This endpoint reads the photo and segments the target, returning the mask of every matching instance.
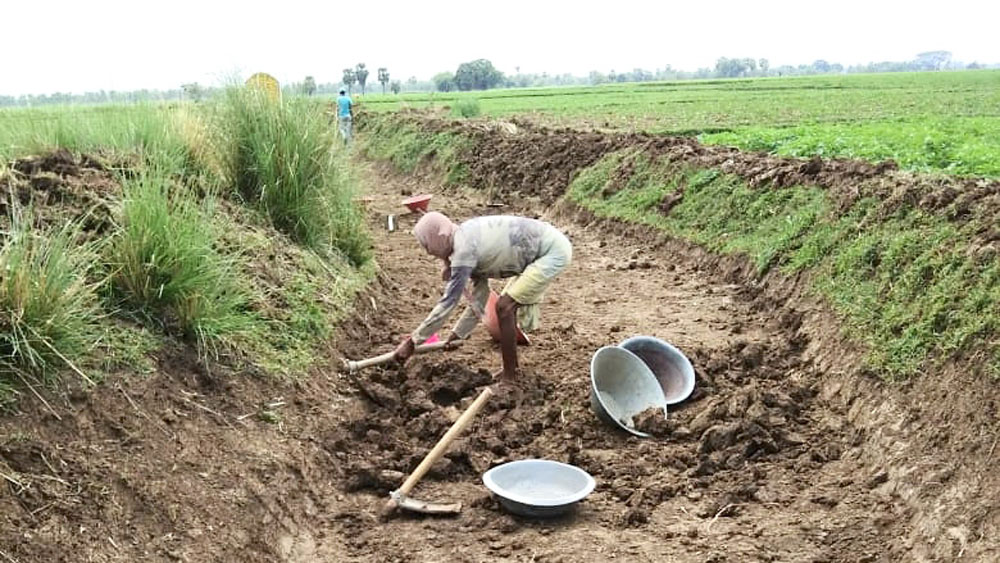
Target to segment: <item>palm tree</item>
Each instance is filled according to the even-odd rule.
[[[363,63],[358,63],[355,69],[354,73],[357,81],[362,89],[362,95],[365,95],[365,90],[366,82],[369,72],[366,68],[366,65]]]
[[[343,70],[343,82],[347,87],[349,93],[351,92],[351,88],[357,79],[354,69],[348,68]]]
[[[383,91],[385,95],[386,87],[390,80],[388,69],[384,67],[378,68],[378,80],[382,85]]]

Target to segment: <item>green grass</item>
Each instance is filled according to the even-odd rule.
[[[322,257],[310,250],[297,246],[286,236],[276,232],[268,224],[266,218],[257,216],[247,210],[231,209],[230,214],[235,226],[221,235],[222,247],[240,249],[247,258],[241,265],[240,278],[246,282],[250,292],[249,311],[255,321],[248,332],[239,336],[238,349],[244,361],[269,374],[299,377],[323,355],[322,346],[332,335],[335,326],[352,308],[354,296],[375,276],[375,261],[369,261],[360,267],[354,267],[342,256]]]
[[[279,105],[266,97],[240,88],[231,88],[212,116],[226,172],[225,184],[233,187],[244,200],[261,209],[278,229],[288,234],[299,243],[324,254],[334,251],[342,252],[355,265],[363,264],[371,258],[370,242],[360,213],[354,202],[356,185],[335,136],[334,128],[320,106],[307,100],[291,99]]]
[[[99,337],[88,354],[81,357],[81,365],[92,379],[101,380],[108,374],[121,371],[131,374],[147,375],[155,372],[156,366],[155,353],[161,349],[166,339],[162,333],[148,327],[127,322],[122,319],[108,316],[102,319]]]
[[[457,100],[452,107],[452,114],[459,117],[463,117],[467,118],[480,116],[481,112],[481,108],[477,98],[462,98]]]
[[[10,231],[3,233],[0,249],[0,386],[9,390],[11,383],[26,375],[39,376],[47,380],[59,370],[67,367],[66,360],[81,356],[98,338],[97,322],[100,314],[94,285],[87,279],[96,258],[92,245],[79,245],[79,231],[76,224],[41,230],[33,226],[30,210],[24,213],[16,208],[12,211]],[[0,403],[10,396],[0,389]]]
[[[340,254],[323,257],[275,231],[267,218],[246,209],[209,198],[200,202],[169,176],[154,171],[126,181],[122,226],[108,244],[105,259],[110,269],[110,289],[113,302],[157,332],[175,333],[195,343],[206,357],[224,351],[230,360],[261,374],[301,376],[322,357],[321,345],[331,337],[334,326],[350,309],[354,295],[374,277],[374,261],[356,267]],[[111,351],[144,372],[148,363],[140,359],[158,346],[157,340],[136,335],[134,330],[112,333]]]
[[[142,105],[76,106],[0,110],[0,160],[8,160],[34,154],[40,154],[59,148],[77,152],[110,150],[129,155],[137,151],[146,154],[154,154],[164,159],[170,159],[176,169],[183,168],[189,150],[178,123],[174,118],[179,108],[165,105],[143,104]]]
[[[369,118],[364,127],[365,134],[361,140],[362,148],[365,155],[372,159],[388,161],[401,172],[410,173],[414,171],[422,164],[431,164],[444,171],[446,184],[457,184],[462,182],[467,172],[466,167],[459,157],[468,142],[458,134],[449,131],[429,132],[411,124],[400,124],[391,120],[374,116]]]
[[[589,125],[602,127],[642,129],[652,132],[677,133],[724,129],[746,126],[793,126],[810,123],[856,121],[925,116],[1000,116],[1000,70],[952,72],[833,75],[777,78],[723,79],[618,84],[588,87],[516,89],[445,93],[366,96],[360,104],[364,109],[374,111],[393,111],[403,107],[429,107],[452,106],[459,100],[475,97],[481,105],[484,114],[492,116],[533,115],[543,122],[562,125]]]
[[[704,135],[701,140],[707,143],[736,146],[744,150],[763,151],[786,156],[809,157],[816,155],[823,157],[855,158],[871,161],[896,160],[902,169],[920,172],[943,172],[971,176],[1000,177],[1000,117],[946,117],[880,121],[868,123],[844,123],[800,126],[784,128],[750,127],[735,131]]]
[[[841,213],[834,209],[823,190],[805,186],[780,189],[751,189],[738,177],[713,170],[697,170],[634,150],[614,152],[578,174],[566,197],[602,216],[649,225],[717,252],[745,255],[756,265],[760,276],[776,267],[786,274],[808,273],[812,291],[825,298],[844,319],[850,335],[868,346],[870,365],[891,378],[905,378],[959,356],[978,354],[983,348],[992,359],[974,368],[1000,375],[1000,351],[997,321],[1000,309],[1000,268],[992,254],[979,252],[970,241],[981,225],[969,224],[961,227],[909,205],[900,206],[887,216],[879,201],[863,198]],[[665,214],[659,205],[680,190],[680,196]],[[632,166],[628,181],[621,183],[619,170]]]
[[[122,223],[109,242],[105,258],[110,272],[110,287],[115,297],[126,307],[171,331],[175,331],[198,344],[203,351],[214,351],[220,344],[230,344],[235,336],[249,329],[250,318],[242,312],[249,297],[237,278],[238,257],[221,253],[217,248],[217,236],[210,199],[201,204],[163,172],[152,169],[125,181]]]
[[[588,87],[497,90],[473,93],[369,95],[360,103],[364,109],[379,112],[408,107],[456,107],[466,99],[477,98],[483,114],[492,117],[518,116],[549,125],[688,135],[697,134],[707,143],[719,143],[800,156],[853,157],[875,160],[894,158],[905,169],[998,177],[996,161],[997,131],[1000,126],[1000,70],[878,74],[635,83]]]
[[[315,256],[304,261],[302,271],[293,274],[288,284],[281,290],[281,299],[288,307],[281,311],[272,311],[270,316],[261,320],[250,334],[246,335],[241,346],[250,356],[252,363],[270,374],[300,377],[323,356],[321,346],[331,338],[336,325],[351,309],[354,297],[375,275],[374,262],[369,262],[357,271],[345,261],[333,265]]]
[[[98,381],[110,372],[151,373],[157,369],[156,353],[175,336],[194,344],[205,362],[219,360],[248,372],[299,377],[326,354],[322,345],[331,335],[336,322],[349,313],[355,294],[375,276],[370,241],[355,199],[357,180],[319,103],[288,98],[283,105],[266,105],[235,89],[219,103],[0,110],[0,163],[60,148],[109,156],[123,186],[122,193],[110,192],[116,228],[91,243],[83,244],[73,229],[35,232],[17,217],[0,219],[15,226],[2,238],[0,280],[0,407],[23,395],[18,374],[51,376],[67,366],[55,349]],[[0,172],[2,181],[29,191],[32,184]]]

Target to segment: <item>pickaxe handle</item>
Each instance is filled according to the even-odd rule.
[[[393,495],[384,508],[384,514],[390,513],[399,506],[396,495],[403,497],[407,495],[430,469],[443,455],[457,436],[463,432],[493,393],[491,387],[486,387],[444,435]]]
[[[393,360],[394,352],[389,352],[378,356],[358,361],[344,360],[344,367],[349,373],[353,373],[369,367],[385,364]],[[417,346],[414,351],[415,355],[442,349],[447,346],[447,342],[443,341]]]

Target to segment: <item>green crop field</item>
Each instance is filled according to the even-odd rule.
[[[405,107],[453,107],[459,99],[477,98],[482,114],[497,117],[521,116],[547,125],[624,130],[637,130],[666,134],[699,135],[702,142],[728,145],[785,155],[859,158],[873,160],[895,159],[903,169],[1000,178],[1000,81],[1000,70],[932,73],[907,73],[638,83],[590,87],[500,90],[477,92],[365,96],[361,105],[371,111],[390,111]]]

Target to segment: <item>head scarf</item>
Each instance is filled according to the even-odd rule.
[[[453,248],[453,236],[460,226],[455,224],[446,216],[438,212],[428,212],[421,217],[414,228],[413,233],[423,248],[431,255],[446,260],[451,256]]]

